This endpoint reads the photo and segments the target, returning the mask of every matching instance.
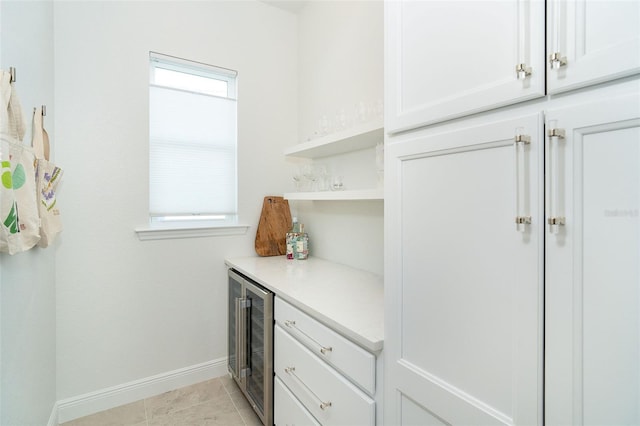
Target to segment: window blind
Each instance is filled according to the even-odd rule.
[[[170,218],[171,216],[188,215],[224,216],[226,220],[235,219],[237,202],[236,154],[237,122],[236,99],[215,96],[150,84],[150,216]]]

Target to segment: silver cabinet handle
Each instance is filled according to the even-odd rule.
[[[559,212],[561,200],[560,187],[561,172],[560,157],[558,154],[559,146],[559,141],[565,139],[565,130],[551,126],[547,133],[549,139],[548,160],[549,164],[548,171],[548,194],[547,206],[548,204],[547,221],[550,232],[556,234],[559,232],[559,226],[564,226],[566,221],[564,216]]]
[[[532,71],[531,67],[527,66],[527,64],[521,63],[516,65],[516,75],[517,79],[524,79],[532,75]]]
[[[527,203],[527,192],[525,187],[523,187],[523,182],[526,182],[523,175],[526,173],[526,146],[531,143],[531,137],[520,133],[524,129],[520,128],[516,130],[517,134],[514,138],[515,179],[515,215],[516,230],[522,232],[526,229],[524,225],[531,224],[531,216],[526,213],[522,213],[523,207],[526,211]]]
[[[320,409],[324,410],[332,406],[332,403],[329,401],[325,402],[314,393],[295,373],[295,366],[291,366],[284,368],[284,372],[288,374],[299,382],[310,395],[319,402]]]
[[[236,318],[235,316],[236,344],[236,371],[238,378],[242,379],[245,377],[244,373],[246,364],[245,341],[245,335],[244,331],[245,325],[245,313],[242,308],[242,302],[244,299],[240,297],[235,297],[235,310]]]
[[[562,56],[560,52],[555,52],[549,56],[549,61],[552,69],[558,69],[567,65],[567,58],[563,56]]]
[[[318,342],[313,338],[296,326],[296,322],[293,320],[285,320],[284,323],[288,328],[295,329],[309,340],[315,344],[313,345],[319,346],[319,350],[324,356],[328,353],[333,351],[332,347],[328,346],[325,346]]]
[[[550,9],[552,16],[552,22],[547,24],[552,26],[552,32],[550,51],[552,52],[549,56],[549,65],[552,70],[557,70],[567,65],[567,58],[560,53],[566,49],[567,41],[565,31],[566,31],[566,27],[565,23],[567,14],[565,1],[555,0],[551,5],[547,5]]]

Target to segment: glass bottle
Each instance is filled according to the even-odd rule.
[[[300,232],[300,228],[297,217],[293,217],[293,221],[291,230],[286,233],[286,259],[296,259],[295,253],[297,246],[296,244],[298,236]]]
[[[304,260],[308,258],[308,234],[304,232],[304,224],[300,224],[300,228],[296,238],[296,242],[294,250],[294,258],[298,260]]]

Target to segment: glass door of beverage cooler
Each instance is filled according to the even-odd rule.
[[[273,424],[273,415],[271,407],[273,406],[273,293],[245,281],[245,296],[248,302],[247,328],[246,361],[249,373],[245,376],[247,393],[256,405],[256,410],[265,424],[269,425]]]
[[[228,323],[229,327],[228,344],[228,369],[244,394],[264,424],[268,426],[273,425],[273,294],[250,280],[229,269],[229,280]]]

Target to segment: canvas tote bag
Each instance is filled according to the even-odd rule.
[[[41,107],[34,108],[32,148],[36,157],[36,183],[38,207],[40,218],[40,239],[37,245],[42,248],[49,246],[54,240],[56,236],[62,229],[62,224],[56,198],[57,187],[62,177],[62,170],[54,164],[49,161],[49,141],[47,133],[43,126],[43,112]]]
[[[25,125],[19,100],[9,72],[1,70],[0,79],[0,252],[13,254],[30,249],[37,244],[40,239],[39,229],[40,225],[35,185],[35,156],[31,148],[23,145],[21,141],[25,133]]]

